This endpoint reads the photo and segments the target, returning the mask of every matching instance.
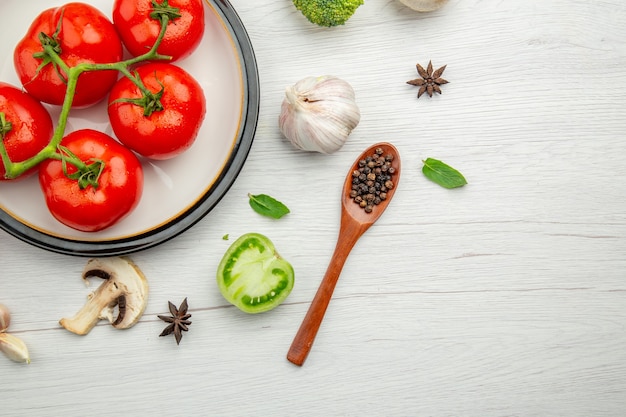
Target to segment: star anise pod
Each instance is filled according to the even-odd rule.
[[[426,70],[418,63],[416,65],[417,71],[421,78],[418,78],[413,80],[407,81],[407,84],[418,86],[420,87],[417,96],[418,98],[426,92],[431,98],[435,92],[441,94],[440,85],[448,83],[449,82],[441,77],[447,65],[445,65],[433,72],[432,62],[430,60]]]
[[[182,331],[188,331],[188,326],[192,323],[189,319],[192,315],[187,313],[188,307],[187,298],[185,298],[178,309],[172,302],[168,302],[171,316],[166,316],[158,315],[158,318],[170,324],[167,326],[159,336],[166,336],[174,333],[177,344],[179,344],[182,338]]]

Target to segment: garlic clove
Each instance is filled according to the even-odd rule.
[[[345,143],[348,137],[360,121],[360,111],[355,101],[355,93],[350,84],[343,80],[333,76],[322,76],[320,77],[307,77],[299,81],[294,85],[286,88],[285,97],[281,106],[281,113],[279,117],[279,127],[284,136],[298,149],[329,154],[339,150]]]
[[[7,330],[10,324],[10,313],[9,308],[2,304],[0,304],[0,333],[1,333]]]
[[[22,340],[10,334],[6,333],[0,333],[0,351],[4,353],[8,358],[16,362],[23,363],[30,363],[30,358],[27,346]]]
[[[437,10],[443,6],[449,0],[400,0],[400,2],[412,9],[421,12],[428,12]]]

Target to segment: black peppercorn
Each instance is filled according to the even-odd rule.
[[[392,175],[397,171],[392,166],[393,156],[390,154],[384,155],[384,150],[380,147],[375,149],[373,153],[358,161],[358,169],[353,170],[352,175],[352,184],[350,193],[350,197],[367,213],[371,213],[374,206],[387,199],[387,192],[394,187]]]

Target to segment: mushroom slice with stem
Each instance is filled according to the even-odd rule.
[[[80,335],[85,335],[95,326],[100,319],[107,319],[116,329],[126,329],[131,327],[140,319],[147,305],[148,293],[148,283],[142,272],[129,258],[123,257],[89,259],[81,277],[89,284],[88,278],[100,278],[106,280],[93,293],[89,294],[87,302],[79,312],[72,318],[64,318],[59,321],[60,325],[71,332]],[[117,305],[117,317],[114,317],[114,310]]]

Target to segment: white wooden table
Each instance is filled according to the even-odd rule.
[[[104,322],[83,338],[59,328],[58,320],[77,311],[88,291],[79,280],[85,259],[46,252],[0,231],[0,301],[13,310],[12,332],[28,343],[33,363],[23,366],[0,356],[0,416],[435,416],[624,416],[626,408],[626,7],[622,0],[452,0],[437,12],[418,15],[394,0],[368,0],[345,26],[328,29],[313,26],[286,0],[230,0],[247,28],[255,49],[260,75],[262,101],[257,133],[248,161],[228,194],[208,216],[184,234],[160,246],[131,255],[150,280],[150,300],[142,320],[129,331],[116,331]],[[367,146],[382,140],[391,142],[401,151],[403,170],[400,186],[387,212],[358,242],[346,264],[310,356],[301,369],[286,361],[286,353],[325,271],[338,235],[340,185],[352,160]],[[361,122],[341,151],[329,156],[296,151],[281,135],[276,124],[285,87],[308,75],[336,74],[353,85],[362,114]],[[223,301],[213,278],[221,256],[235,237],[252,230],[268,235],[296,271],[296,286],[285,303],[269,313],[248,316]],[[193,324],[178,347],[172,338],[158,338],[164,324],[156,316],[166,312],[168,300],[178,303],[188,296]],[[428,181],[421,173],[422,158],[437,157],[462,171],[470,185],[449,191]],[[436,67],[447,64],[442,96],[416,98],[417,89],[404,83],[417,76],[414,64],[431,61]],[[289,206],[292,213],[278,221],[264,218],[249,210],[247,192],[271,194]]]

